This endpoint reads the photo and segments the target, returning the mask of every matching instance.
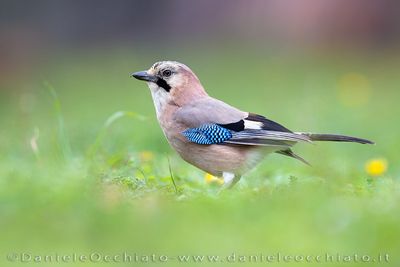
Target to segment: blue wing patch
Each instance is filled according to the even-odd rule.
[[[191,128],[184,131],[181,133],[190,141],[199,144],[203,145],[218,144],[230,139],[232,135],[231,131],[216,124],[205,124],[201,126],[196,128]]]

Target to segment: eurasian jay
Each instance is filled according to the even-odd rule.
[[[173,61],[162,61],[154,64],[149,70],[133,73],[132,76],[140,80],[146,81],[150,89],[159,123],[169,143],[185,161],[215,176],[223,177],[225,187],[231,187],[237,183],[243,174],[253,168],[269,153],[277,153],[294,158],[306,163],[304,159],[294,153],[290,147],[299,142],[326,141],[353,142],[364,144],[374,144],[370,140],[341,135],[293,132],[287,128],[263,116],[252,113],[242,111],[208,95],[195,74],[186,65]]]

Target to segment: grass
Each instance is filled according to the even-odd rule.
[[[33,255],[82,254],[120,255],[124,252],[140,257],[120,265],[147,265],[145,255],[166,255],[172,259],[163,265],[173,266],[181,264],[177,257],[183,255],[217,255],[219,265],[251,265],[239,262],[239,256],[263,255],[322,255],[322,260],[335,255],[334,262],[323,262],[317,265],[337,265],[360,266],[364,264],[360,259],[354,261],[354,253],[377,258],[379,254],[389,253],[389,262],[381,265],[399,266],[400,206],[398,151],[399,147],[397,115],[400,111],[398,104],[400,79],[397,74],[399,62],[394,55],[366,55],[350,57],[310,57],[261,55],[249,52],[238,54],[227,51],[206,57],[200,53],[195,55],[181,54],[179,58],[195,70],[210,94],[240,108],[265,115],[294,130],[342,133],[373,139],[378,145],[334,144],[302,145],[294,149],[314,166],[310,167],[278,155],[269,156],[255,171],[248,174],[233,190],[217,195],[219,184],[205,182],[203,172],[183,162],[168,146],[156,121],[150,95],[145,85],[129,78],[130,72],[147,68],[155,59],[148,53],[138,56],[134,51],[117,50],[110,52],[99,51],[56,58],[37,68],[24,78],[4,82],[0,91],[0,152],[0,217],[2,265],[13,265],[5,258],[9,253],[25,253]],[[384,157],[390,167],[384,174],[372,177],[364,169],[367,160]],[[306,261],[285,263],[276,259],[268,265],[308,265]],[[339,254],[353,257],[349,264],[343,257],[335,263]],[[175,58],[179,53],[169,51],[168,55]],[[76,261],[73,265],[91,265]]]

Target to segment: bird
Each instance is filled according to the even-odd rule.
[[[155,63],[146,71],[135,72],[130,75],[139,80],[147,82],[154,103],[157,119],[166,138],[171,147],[180,155],[183,160],[212,175],[222,178],[224,188],[231,188],[240,180],[243,175],[258,165],[268,154],[275,153],[294,158],[308,164],[306,160],[294,153],[292,147],[298,143],[310,143],[317,141],[353,142],[363,144],[374,144],[370,140],[349,136],[334,134],[320,134],[304,132],[294,132],[280,124],[261,115],[241,110],[208,95],[195,73],[187,65],[174,61],[160,61]]]

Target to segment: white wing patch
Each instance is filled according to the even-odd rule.
[[[262,129],[263,123],[261,122],[246,120],[245,118],[244,123],[245,129]]]

